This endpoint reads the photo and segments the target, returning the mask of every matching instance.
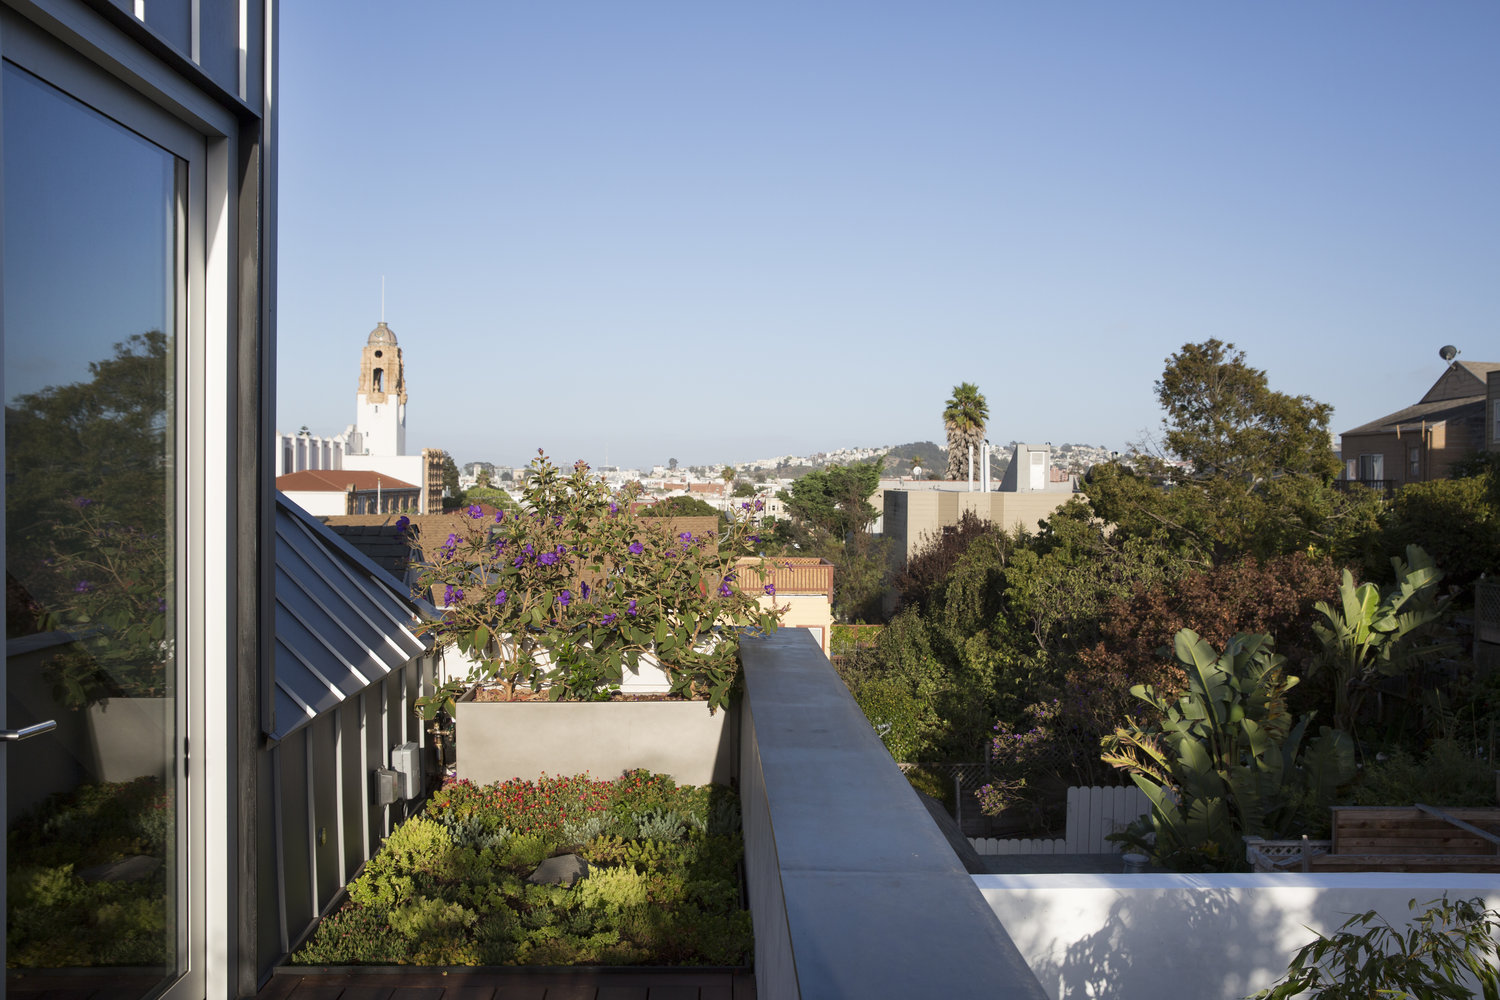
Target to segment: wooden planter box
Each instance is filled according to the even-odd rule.
[[[730,783],[737,762],[738,706],[710,714],[705,702],[666,701],[608,702],[476,702],[467,697],[456,705],[455,724],[457,776],[481,785],[516,778],[534,780],[543,773],[556,776],[586,772],[597,778],[613,778],[626,770],[641,769],[670,775],[680,784]]]

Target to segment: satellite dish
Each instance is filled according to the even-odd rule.
[[[1447,362],[1452,362],[1460,352],[1454,345],[1445,345],[1440,350],[1440,357]]]

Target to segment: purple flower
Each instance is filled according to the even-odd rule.
[[[756,535],[752,535],[748,537],[750,541],[758,544],[761,540],[760,536]]]
[[[763,500],[758,499],[754,501],[754,505],[753,509],[758,512],[763,510],[765,505]]]
[[[728,581],[726,580],[720,584],[718,591],[720,596],[727,598],[732,596],[733,591]]]
[[[535,550],[531,543],[528,543],[523,546],[523,552],[528,556],[534,555]]]
[[[517,568],[524,566],[526,556],[522,555],[518,555],[513,561],[513,565]]]
[[[498,510],[496,514],[494,519],[495,523],[502,523],[504,519],[505,515],[505,510]]]
[[[458,546],[459,542],[458,536],[456,534],[450,533],[444,546],[449,552],[450,557]]]
[[[477,519],[483,516],[483,511],[481,505],[475,504],[468,507],[467,512],[472,519]]]
[[[506,544],[505,540],[497,540],[495,548],[495,558],[499,559],[505,548]]]
[[[553,552],[545,552],[538,557],[537,561],[540,565],[547,566],[554,565],[557,561],[558,557]]]
[[[613,613],[608,613],[602,617],[602,624],[607,627],[613,625],[617,619],[617,615]]]
[[[444,600],[444,605],[451,605],[458,601],[462,600],[464,596],[463,590],[450,584],[446,586]]]
[[[588,599],[592,590],[586,582],[581,582],[581,595],[584,600]]]
[[[167,601],[163,598],[159,598],[157,604],[157,609],[158,613],[165,613],[167,609]]]
[[[77,593],[89,593],[94,589],[94,585],[89,580],[79,580],[73,590]]]
[[[637,616],[637,601],[633,599],[628,600],[627,613],[632,616]]]
[[[403,515],[396,521],[396,527],[398,534],[404,535],[410,526],[410,520],[408,516]]]
[[[639,542],[632,542],[628,548],[629,553],[635,555],[639,555],[643,553],[643,548]]]
[[[558,604],[563,607],[567,607],[571,602],[572,596],[569,590],[565,589],[558,595],[557,600]]]
[[[94,501],[89,498],[79,496],[72,501],[76,508],[84,508],[94,503]]]
[[[554,525],[560,527],[563,523],[564,519],[563,515],[554,515]]]
[[[693,541],[693,535],[689,532],[684,532],[679,535],[679,539],[683,542],[685,546],[691,544]]]
[[[565,555],[568,550],[566,545],[560,544],[556,546],[555,551],[559,556]]]
[[[769,596],[774,596],[776,592],[775,586],[771,583],[764,584],[764,593]]]
[[[611,501],[608,506],[610,514],[614,515],[618,513],[619,508],[617,504]]]
[[[506,603],[508,596],[506,590],[502,589],[497,591],[494,600],[494,605],[498,607]]]

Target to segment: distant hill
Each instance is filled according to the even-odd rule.
[[[924,471],[942,470],[946,464],[946,454],[944,449],[932,441],[918,441],[891,447],[885,454],[883,474],[888,477],[910,476],[914,465],[920,464]]]

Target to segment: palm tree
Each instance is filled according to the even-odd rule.
[[[985,425],[988,415],[986,400],[975,385],[965,382],[954,388],[952,396],[946,403],[943,415],[948,441],[948,462],[946,476],[947,480],[962,480],[968,478],[969,445],[973,445],[976,450],[983,448]]]

